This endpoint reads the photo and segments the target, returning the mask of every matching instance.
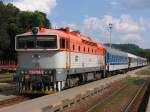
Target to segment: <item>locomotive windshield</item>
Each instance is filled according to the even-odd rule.
[[[35,36],[37,37],[31,36],[23,36],[17,37],[17,49],[56,49],[57,47],[57,36],[55,35],[49,35],[47,36]]]

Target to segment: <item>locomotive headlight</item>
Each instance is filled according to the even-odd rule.
[[[24,74],[27,74],[29,72],[25,71]]]
[[[37,27],[33,27],[32,30],[32,32],[35,36],[38,32],[38,28]]]
[[[30,78],[29,75],[25,75],[25,79],[29,79]]]
[[[19,73],[23,74],[26,72],[22,71]]]
[[[56,73],[60,74],[63,72],[59,71]]]
[[[28,74],[28,72],[24,70],[21,70],[20,73],[23,74]]]
[[[47,72],[50,74],[53,72],[51,71]]]

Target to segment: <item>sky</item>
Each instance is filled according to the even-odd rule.
[[[13,3],[13,4],[21,10],[26,10],[33,11],[38,10],[46,13],[54,28],[64,27],[68,26],[73,30],[80,30],[81,33],[85,35],[92,36],[93,40],[97,41],[101,43],[109,43],[110,41],[109,30],[109,23],[113,24],[112,25],[112,31],[111,29],[112,38],[112,43],[123,44],[129,43],[133,43],[138,45],[143,48],[150,48],[150,14],[150,0],[4,0],[4,1]]]

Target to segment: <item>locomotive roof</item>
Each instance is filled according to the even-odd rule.
[[[81,34],[80,33],[75,31],[71,31],[67,28],[53,29],[39,28],[38,29],[38,33],[36,35],[59,35],[66,38],[70,38],[76,41],[83,41],[89,43],[87,42],[92,43],[93,43],[99,47],[101,48],[105,48],[102,44],[94,42],[92,38],[87,36],[85,36]],[[30,36],[34,35],[32,32],[33,31],[30,31],[22,34],[16,35],[19,36]]]
[[[92,41],[93,43],[93,41],[90,37],[81,35],[82,34],[72,31],[73,32],[69,31],[68,31],[64,29],[59,28],[61,29],[51,29],[41,28],[39,29],[38,27],[38,31],[37,35],[63,35],[65,38],[65,35],[67,39],[68,35],[67,37],[68,33],[69,35],[79,37],[77,38],[83,39],[88,41]],[[19,36],[27,36],[32,35],[34,34],[30,31],[22,34],[16,35]]]

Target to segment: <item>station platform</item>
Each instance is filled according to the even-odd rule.
[[[149,100],[147,105],[146,112],[150,112],[150,98],[149,96]]]
[[[106,85],[105,84],[110,82],[112,81],[119,80],[119,79],[127,77],[127,75],[123,74],[119,74],[121,75],[118,75],[104,79],[93,82],[83,85],[69,89],[59,92],[55,93],[56,94],[47,95],[42,97],[27,101],[14,105],[7,107],[2,108],[1,107],[0,112],[42,112],[42,109],[48,106],[55,106],[60,104],[63,100],[67,99],[71,99],[75,97],[75,96],[83,93],[87,91],[96,87],[98,87],[102,85]]]

